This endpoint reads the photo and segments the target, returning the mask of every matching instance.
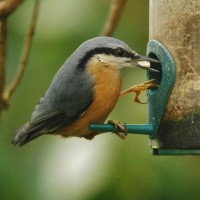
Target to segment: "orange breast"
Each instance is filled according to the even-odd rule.
[[[103,123],[107,117],[114,107],[119,97],[121,89],[121,80],[120,71],[114,66],[107,65],[103,63],[99,63],[98,61],[94,60],[90,62],[87,68],[87,72],[93,77],[94,81],[94,86],[93,90],[94,94],[94,99],[92,103],[86,111],[72,124],[62,129],[62,135],[66,137],[71,136],[76,136],[89,138],[99,133],[92,132],[88,129],[89,123]]]

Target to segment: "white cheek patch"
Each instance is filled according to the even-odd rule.
[[[95,57],[97,60],[105,64],[110,64],[116,66],[117,68],[130,67],[133,65],[130,59],[125,57],[117,57],[113,55],[101,54],[96,54]]]
[[[112,56],[113,55],[101,54],[96,54],[95,56],[100,62],[107,63],[111,63],[109,64],[113,63],[116,63],[116,57]]]

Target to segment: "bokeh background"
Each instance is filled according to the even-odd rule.
[[[9,110],[3,112],[1,117],[0,138],[0,200],[103,200],[107,199],[124,200],[148,200],[199,199],[200,191],[200,175],[198,171],[200,164],[200,157],[179,156],[152,156],[148,143],[148,137],[139,135],[129,135],[124,142],[114,135],[109,133],[98,136],[92,141],[77,138],[63,139],[57,136],[43,136],[21,148],[10,144],[15,131],[28,120],[36,104],[47,88],[56,72],[70,54],[84,41],[100,34],[108,13],[110,1],[82,0],[43,0],[41,6],[35,35],[27,68],[22,83],[12,97]],[[148,41],[148,0],[128,0],[121,19],[114,36],[126,42],[140,54],[145,54],[146,45]],[[14,76],[20,54],[24,36],[28,26],[32,10],[33,1],[29,0],[24,2],[9,18],[7,73],[6,81],[10,82]],[[133,103],[131,94],[121,98],[109,118],[128,123],[146,123],[146,105]],[[146,72],[140,69],[128,70],[123,70],[123,89],[146,80]],[[146,98],[144,93],[142,99]]]

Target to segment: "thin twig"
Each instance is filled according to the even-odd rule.
[[[35,29],[36,22],[39,10],[40,0],[35,0],[35,2],[34,6],[31,21],[31,25],[30,23],[29,29],[25,38],[24,45],[22,52],[21,58],[19,64],[18,69],[17,71],[14,79],[5,91],[3,95],[3,98],[5,102],[8,102],[12,94],[20,83],[22,79],[27,63],[30,50],[31,44],[33,37]]]
[[[7,21],[8,20],[4,19],[0,21],[0,113],[1,111],[5,106],[2,96],[3,96],[3,92],[5,83],[5,73],[6,57],[6,51],[7,35]]]
[[[112,35],[112,34],[116,28],[117,25],[121,16],[122,12],[123,9],[126,2],[126,0],[112,0],[112,1],[110,9],[108,16],[108,18],[106,22],[102,32],[101,35],[108,36]]]
[[[1,1],[0,4],[0,17],[3,18],[1,17],[6,17],[10,14],[21,4],[23,0],[3,0],[5,1]]]

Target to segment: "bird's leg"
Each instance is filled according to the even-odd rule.
[[[134,101],[140,103],[144,104],[145,103],[147,102],[143,102],[139,100],[139,96],[141,92],[146,90],[148,89],[157,88],[159,85],[155,83],[155,79],[150,79],[152,80],[149,80],[143,83],[136,85],[133,86],[121,92],[120,96],[122,96],[128,93],[132,93],[131,92],[135,93]]]
[[[116,127],[115,128],[119,129],[120,130],[114,133],[119,137],[124,140],[126,137],[128,133],[128,131],[126,127],[126,125],[125,123],[123,127],[119,121],[110,120],[109,119],[107,123],[112,125]]]

